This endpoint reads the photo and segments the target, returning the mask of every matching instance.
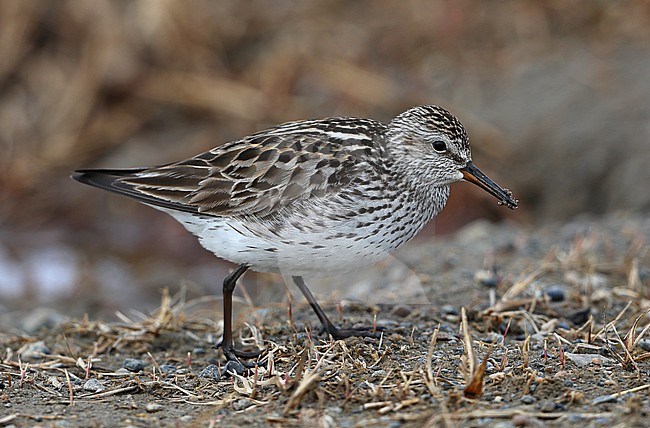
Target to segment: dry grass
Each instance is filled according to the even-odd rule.
[[[309,325],[301,323],[311,315],[305,305],[274,308],[261,324],[244,324],[240,341],[245,347],[265,349],[257,367],[244,375],[224,374],[219,379],[200,377],[201,370],[209,364],[223,365],[220,359],[196,349],[209,347],[220,333],[220,324],[215,322],[212,299],[186,300],[183,292],[173,296],[164,291],[159,310],[135,320],[120,313],[121,322],[107,323],[87,318],[65,324],[41,337],[3,335],[4,350],[0,367],[6,395],[37,394],[52,403],[73,407],[131,397],[134,408],[141,408],[153,400],[166,412],[171,404],[215,424],[225,418],[252,417],[261,424],[299,425],[307,422],[327,425],[341,418],[365,424],[386,424],[388,420],[430,426],[466,425],[472,420],[509,419],[519,421],[538,419],[560,423],[569,417],[586,420],[626,418],[630,409],[650,404],[641,398],[649,386],[647,376],[650,353],[639,347],[650,331],[649,301],[628,278],[635,259],[645,260],[645,248],[632,243],[639,257],[613,258],[600,251],[608,245],[604,237],[577,240],[565,251],[556,248],[517,280],[504,277],[496,293],[502,296],[494,305],[480,312],[463,309],[457,321],[442,320],[421,332],[411,325],[399,325],[380,339],[335,341],[315,337]],[[560,275],[582,281],[566,301],[577,310],[602,304],[602,297],[594,300],[596,292],[610,294],[605,300],[614,311],[600,319],[592,317],[578,324],[567,320],[544,294],[536,293],[536,281]],[[121,368],[124,357],[143,358],[147,368],[134,374]],[[34,418],[38,415],[17,412],[3,417],[3,423]],[[49,347],[51,352],[24,356],[40,340]],[[105,389],[92,392],[82,388],[86,381],[98,379]],[[596,274],[607,275],[617,287],[593,283]],[[370,319],[366,314],[342,313],[344,319]],[[523,400],[527,396],[538,397],[533,404]]]

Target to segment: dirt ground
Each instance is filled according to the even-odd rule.
[[[0,332],[0,426],[342,426],[563,426],[647,426],[650,409],[650,282],[650,219],[620,214],[598,219],[581,218],[563,225],[528,231],[509,225],[472,224],[446,240],[410,245],[396,256],[402,265],[382,264],[374,271],[385,283],[369,302],[321,297],[326,310],[342,325],[373,324],[386,329],[381,339],[349,339],[338,342],[317,336],[317,322],[309,307],[296,297],[292,303],[239,305],[237,330],[244,347],[264,349],[258,368],[241,375],[226,374],[222,354],[211,348],[221,333],[219,298],[186,299],[183,293],[163,294],[159,310],[148,316],[131,316],[108,322],[88,317],[47,323],[30,335],[5,321]],[[404,266],[416,273],[419,285],[400,293],[400,271]],[[20,314],[6,313],[4,319],[20,319]]]

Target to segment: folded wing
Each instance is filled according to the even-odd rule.
[[[367,173],[370,143],[364,140],[362,144],[356,144],[336,138],[328,138],[326,133],[294,133],[259,134],[221,146],[186,160],[158,167],[130,169],[97,169],[76,171],[72,177],[83,183],[134,198],[144,203],[181,211],[220,216],[268,215],[289,206],[299,200],[322,197],[332,192],[336,192],[356,178]]]

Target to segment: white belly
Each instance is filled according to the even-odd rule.
[[[188,213],[162,209],[181,223],[189,231],[197,236],[202,246],[219,257],[237,264],[248,264],[253,271],[274,272],[296,276],[325,276],[336,275],[374,264],[388,255],[391,249],[385,248],[375,239],[368,238],[356,240],[350,236],[357,235],[352,231],[346,232],[346,237],[333,238],[335,234],[326,232],[302,234],[298,231],[292,236],[285,236],[273,240],[251,231],[251,226],[235,219],[225,219],[217,217],[206,217],[197,218]]]
[[[348,218],[342,218],[329,210],[328,205],[312,206],[306,209],[295,209],[274,221],[233,217],[197,216],[189,213],[154,207],[171,215],[189,231],[198,237],[202,246],[219,257],[237,264],[248,264],[253,271],[274,272],[295,276],[333,276],[371,265],[381,260],[416,234],[444,205],[448,191],[447,187],[442,204],[411,205],[403,200],[386,203],[369,214],[358,215]]]

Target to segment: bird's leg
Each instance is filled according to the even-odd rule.
[[[354,336],[380,338],[380,331],[384,329],[380,327],[364,327],[348,329],[344,329],[338,328],[332,323],[318,303],[304,281],[303,277],[297,276],[292,277],[294,282],[300,290],[307,300],[319,319],[322,325],[321,333],[323,332],[331,336],[335,339],[343,339]]]
[[[235,361],[240,362],[238,358],[255,358],[259,356],[261,352],[257,351],[249,352],[242,351],[235,349],[234,344],[232,330],[232,295],[238,279],[245,273],[249,266],[242,264],[235,270],[226,276],[223,282],[223,315],[224,319],[223,336],[222,341],[214,347],[221,347],[225,356],[228,361]],[[253,366],[256,364],[246,363],[242,363],[245,366]]]

